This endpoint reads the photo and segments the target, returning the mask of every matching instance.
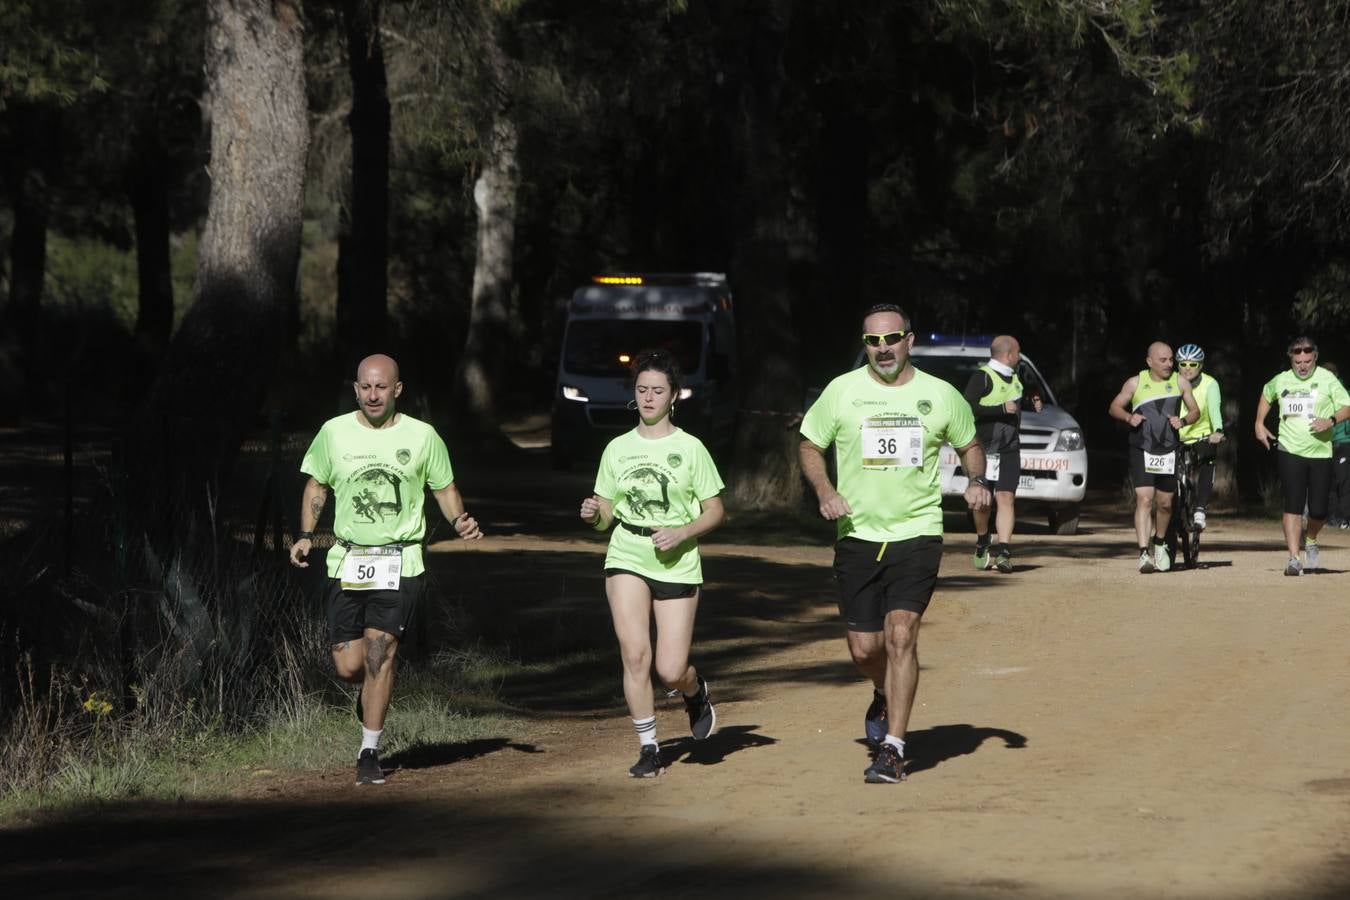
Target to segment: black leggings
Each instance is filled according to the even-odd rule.
[[[1202,438],[1197,443],[1193,444],[1196,464],[1195,476],[1197,481],[1195,501],[1195,506],[1203,509],[1207,506],[1212,495],[1216,472],[1217,454],[1217,447],[1206,438]]]
[[[1283,488],[1285,514],[1302,515],[1306,506],[1308,518],[1318,520],[1325,520],[1328,511],[1333,461],[1329,458],[1311,458],[1296,456],[1280,449],[1277,453],[1277,468]]]

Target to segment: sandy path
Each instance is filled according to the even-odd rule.
[[[864,785],[867,752],[857,741],[870,692],[851,672],[831,599],[828,548],[707,545],[708,586],[696,657],[712,680],[722,731],[710,741],[693,746],[678,703],[657,704],[667,775],[647,782],[623,777],[636,752],[630,726],[614,707],[619,676],[576,702],[537,708],[522,733],[447,751],[444,764],[398,771],[384,789],[353,789],[347,769],[249,789],[232,802],[174,807],[127,806],[0,835],[0,865],[19,894],[496,897],[900,896],[1342,896],[1350,884],[1350,670],[1350,536],[1328,532],[1322,559],[1334,573],[1284,579],[1275,525],[1218,521],[1207,536],[1204,571],[1145,576],[1135,573],[1125,517],[1095,521],[1078,537],[1031,536],[1020,541],[1019,571],[1009,577],[970,569],[964,535],[951,536],[938,595],[923,624],[921,687],[910,736],[913,775],[901,786]],[[511,566],[524,581],[597,565],[595,542],[514,536],[472,547],[443,545],[437,558],[466,578]],[[576,574],[560,592],[594,614],[595,579]]]

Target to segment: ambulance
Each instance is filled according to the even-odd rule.
[[[724,273],[688,273],[599,275],[589,284],[576,289],[568,305],[553,401],[551,459],[556,470],[595,462],[607,441],[637,425],[637,413],[628,407],[633,397],[630,367],[640,351],[665,348],[678,362],[685,379],[675,406],[674,424],[701,439],[715,457],[729,449],[736,425],[736,339],[733,299]]]

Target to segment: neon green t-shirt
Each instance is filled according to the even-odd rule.
[[[338,538],[359,546],[377,546],[406,541],[417,542],[402,551],[402,576],[416,576],[424,571],[421,541],[425,534],[424,487],[440,490],[453,482],[454,476],[446,446],[431,426],[404,413],[390,428],[373,429],[361,425],[354,411],[326,421],[317,434],[301,462],[300,470],[332,489],[336,502],[334,533]],[[336,543],[326,556],[328,577],[338,578],[347,549]]]
[[[702,512],[702,502],[719,494],[725,486],[711,457],[700,440],[678,428],[672,434],[652,440],[641,437],[635,428],[611,440],[602,455],[594,488],[595,494],[611,501],[616,518],[638,527],[679,527],[694,521]],[[604,567],[626,569],[655,580],[680,584],[701,584],[703,580],[697,541],[692,539],[666,552],[658,552],[650,539],[614,525]]]
[[[972,410],[962,395],[947,382],[916,369],[912,379],[902,386],[885,386],[874,379],[866,366],[833,379],[808,411],[799,430],[802,436],[823,450],[834,443],[837,461],[837,489],[851,507],[853,515],[838,519],[838,537],[854,537],[873,542],[895,541],[943,533],[938,452],[944,441],[961,448],[976,439]]]
[[[1350,404],[1350,396],[1337,377],[1328,371],[1315,367],[1306,379],[1300,379],[1292,370],[1284,370],[1265,384],[1262,395],[1273,407],[1280,417],[1277,438],[1282,449],[1291,454],[1307,458],[1330,458],[1332,454],[1332,429],[1318,433],[1311,432],[1310,423],[1313,418],[1331,418],[1339,408]]]

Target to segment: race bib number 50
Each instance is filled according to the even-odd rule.
[[[914,416],[876,416],[862,421],[862,468],[875,469],[895,467],[920,467],[923,462],[923,431],[921,420]]]
[[[341,588],[346,591],[383,590],[397,590],[400,584],[402,550],[397,547],[357,547],[353,546],[344,557],[341,576]]]

